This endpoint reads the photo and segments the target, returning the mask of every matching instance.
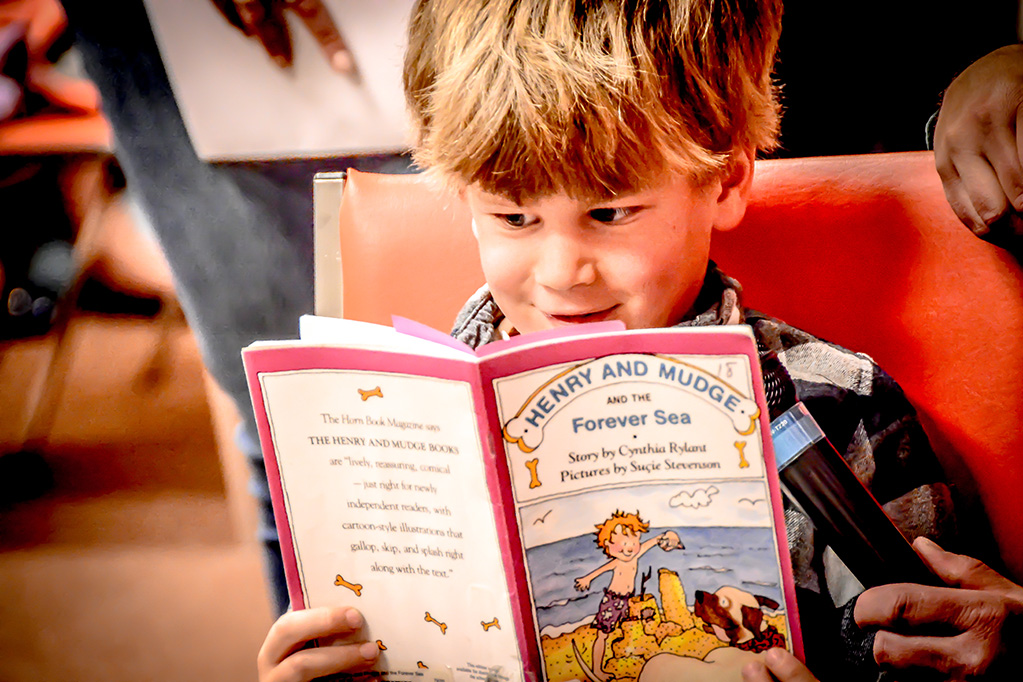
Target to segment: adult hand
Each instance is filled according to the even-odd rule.
[[[929,566],[949,587],[938,587],[910,584],[895,584],[871,588],[860,595],[854,609],[855,622],[861,627],[879,627],[874,644],[874,657],[880,666],[898,669],[925,668],[934,670],[953,680],[996,679],[1010,679],[1015,676],[999,677],[999,671],[1007,672],[1010,651],[1023,644],[1023,588],[1006,579],[980,561],[961,555],[946,552],[929,540],[917,537],[913,547]]]
[[[779,648],[773,648],[764,653],[761,660],[746,665],[742,671],[743,682],[772,682],[776,679],[780,682],[818,682],[817,678],[794,656],[786,650]]]
[[[379,657],[379,647],[373,643],[356,641],[354,636],[363,624],[362,616],[356,609],[347,607],[327,608],[324,607],[284,613],[272,626],[257,656],[258,682],[304,682],[335,673],[360,671],[369,668]],[[320,640],[321,647],[305,648],[311,640]]]
[[[354,74],[356,65],[329,12],[320,0],[210,0],[229,22],[248,36],[258,39],[268,54],[282,68],[290,67],[293,62],[292,40],[285,13],[286,9],[296,13],[316,39],[332,68],[343,73]]]
[[[934,144],[936,166],[944,185],[946,197],[959,218],[978,236],[987,234],[995,222],[1005,218],[997,227],[1023,235],[1023,221],[1009,211],[1023,212],[1023,49],[1023,45],[1013,45],[998,49],[973,63],[954,80],[945,93],[936,124]]]

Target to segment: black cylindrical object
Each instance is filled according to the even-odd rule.
[[[894,583],[940,584],[937,579],[831,443],[802,403],[798,403],[774,420],[771,427],[777,465],[783,490],[806,514],[827,543],[865,587]]]

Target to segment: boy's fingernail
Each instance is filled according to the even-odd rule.
[[[924,536],[920,536],[914,539],[913,543],[917,548],[925,550],[941,549],[939,545],[932,540]]]
[[[349,609],[346,615],[346,619],[349,626],[353,629],[357,629],[361,627],[363,623],[363,619],[359,611],[353,609]]]
[[[379,654],[379,648],[375,643],[367,642],[360,645],[359,652],[362,657],[367,660],[373,660],[377,658]]]

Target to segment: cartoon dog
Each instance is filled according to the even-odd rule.
[[[772,626],[763,621],[763,608],[775,610],[780,606],[777,602],[761,595],[755,595],[735,587],[725,586],[712,593],[696,590],[694,612],[704,623],[703,630],[712,634],[722,641],[743,650],[758,653],[776,646],[784,648],[786,644],[785,638]]]

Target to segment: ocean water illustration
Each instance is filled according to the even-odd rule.
[[[640,576],[652,568],[645,592],[659,597],[657,571],[662,568],[675,571],[680,577],[688,605],[692,607],[696,590],[712,592],[724,585],[732,585],[783,603],[775,551],[774,529],[761,527],[651,527],[644,538],[669,530],[678,533],[685,548],[665,552],[656,547],[641,557],[635,589],[640,594]],[[595,542],[595,535],[588,534],[530,548],[525,552],[541,633],[555,637],[592,620],[610,578],[609,574],[597,577],[586,592],[577,592],[573,581],[609,561]]]

